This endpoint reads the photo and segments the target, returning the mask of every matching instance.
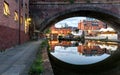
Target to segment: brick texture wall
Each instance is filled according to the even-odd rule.
[[[70,2],[71,1],[84,3],[88,2],[95,3],[120,3],[120,0],[30,0],[32,4],[32,2],[38,2],[36,1],[43,2]]]
[[[19,42],[19,21],[15,21],[14,18],[14,13],[16,10],[19,14],[19,5],[18,7],[19,3],[17,1],[19,0],[0,0],[0,50],[2,50],[12,47],[16,45],[18,45]],[[29,40],[29,36],[28,33],[25,33],[25,27],[24,29],[25,25],[24,26],[25,22],[24,24],[25,16],[26,13],[28,18],[29,13],[27,12],[29,11],[28,7],[28,0],[24,0],[24,1],[23,4],[23,8],[21,8],[21,15],[23,18],[23,23],[21,24],[21,28],[20,33],[21,37],[20,38],[21,38],[20,42],[23,43]],[[4,15],[3,10],[3,5],[4,1],[8,3],[10,11],[10,15]],[[27,9],[25,6],[26,6],[24,3],[25,3],[27,4]]]
[[[2,26],[0,26],[0,50],[4,49],[9,48],[18,44],[19,42],[19,31],[17,29],[13,29],[8,27]],[[21,44],[29,40],[29,35],[24,33],[25,32],[21,31]]]

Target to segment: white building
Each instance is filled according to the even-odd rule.
[[[118,35],[116,31],[114,29],[110,28],[104,29],[106,28],[102,28],[99,30],[98,37],[101,38],[107,38],[113,40],[117,40],[118,39]]]
[[[79,30],[78,32],[74,31],[71,32],[71,34],[73,34],[75,36],[81,36],[83,32],[83,30]]]

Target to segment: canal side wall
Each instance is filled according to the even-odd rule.
[[[42,65],[43,67],[43,73],[42,71],[41,75],[54,75],[53,71],[50,60],[49,59],[48,52],[47,51],[47,47],[45,48],[41,51],[43,63]]]
[[[27,17],[29,15],[28,11],[29,9],[23,7],[27,7],[28,3],[28,0],[25,0],[25,2],[22,2],[26,4],[22,4],[21,13],[21,17],[22,21],[21,19],[22,22],[19,27],[19,3],[18,1],[20,0],[0,0],[0,50],[3,50],[9,48],[18,44],[21,43],[21,44],[29,40],[29,34],[27,33],[25,33],[25,21],[24,23],[25,17],[25,13]],[[4,14],[4,10],[5,8],[4,3],[7,3],[8,7],[10,13],[7,15]],[[14,20],[15,14],[15,12],[17,12],[18,18],[18,20]],[[20,37],[19,35],[20,32]],[[6,10],[7,12],[7,9]]]

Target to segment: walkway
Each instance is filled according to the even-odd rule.
[[[30,65],[35,57],[35,55],[40,45],[41,41],[40,39],[39,41],[35,41],[26,43],[19,46],[17,46],[13,48],[7,50],[7,51],[0,53],[0,75],[27,75],[28,70],[30,67]]]

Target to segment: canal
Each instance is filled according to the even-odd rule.
[[[120,44],[116,42],[107,42],[99,41],[85,40],[85,42],[83,43],[79,41],[66,41],[50,40],[49,43],[49,48],[48,52],[49,56],[52,66],[53,70],[55,75],[118,75],[116,71],[120,70],[119,69],[120,51],[119,52],[120,46]]]

